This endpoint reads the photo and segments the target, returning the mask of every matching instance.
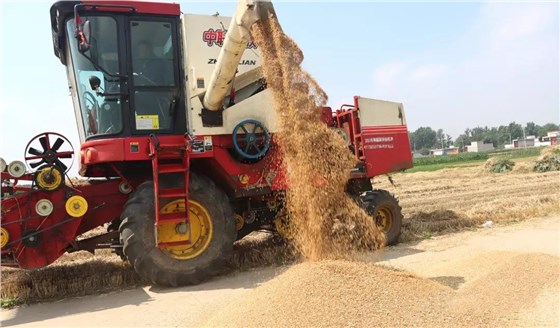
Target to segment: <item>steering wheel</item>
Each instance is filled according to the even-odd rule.
[[[237,124],[234,129],[232,134],[234,147],[237,153],[241,156],[247,159],[258,159],[264,156],[270,147],[270,134],[264,125],[256,119],[247,119]]]
[[[32,138],[27,145],[24,154],[24,158],[28,166],[34,169],[42,164],[46,164],[50,166],[56,166],[61,169],[64,173],[68,172],[73,163],[74,154],[74,150],[69,140],[61,134],[50,132],[44,132]]]
[[[84,91],[83,94],[84,102],[92,106],[91,110],[86,107],[87,115],[88,115],[87,119],[89,132],[94,135],[98,133],[98,128],[97,124],[99,105],[96,98],[92,93],[88,91]]]

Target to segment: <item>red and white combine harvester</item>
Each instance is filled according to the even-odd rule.
[[[281,154],[274,136],[279,128],[271,92],[263,78],[258,46],[251,41],[250,26],[260,19],[267,19],[274,8],[269,1],[240,0],[233,17],[181,14],[179,4],[129,1],[63,1],[55,3],[50,10],[54,52],[66,68],[80,140],[79,173],[88,180],[65,179],[75,153],[68,140],[59,134],[48,132],[34,137],[25,149],[25,162],[2,163],[1,240],[2,265],[30,269],[47,266],[66,252],[111,248],[130,262],[139,274],[157,284],[174,286],[197,283],[220,272],[231,253],[235,241],[257,229],[277,229],[276,215],[283,207],[282,194],[286,187]],[[403,104],[355,97],[354,102],[335,111],[323,107],[323,122],[339,132],[346,140],[360,162],[348,175],[347,193],[362,200],[363,205],[388,238],[389,243],[396,243],[400,234],[402,214],[395,198],[384,190],[372,190],[371,177],[411,168],[412,161]],[[105,224],[108,232],[84,239],[77,237]]]

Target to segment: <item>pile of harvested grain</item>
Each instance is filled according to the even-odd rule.
[[[560,171],[560,146],[552,146],[544,148],[541,152],[541,156],[535,161],[533,169],[536,172]]]
[[[314,79],[300,67],[304,55],[294,41],[284,34],[276,18],[271,14],[268,19],[261,20],[254,25],[252,33],[255,41],[259,46],[263,63],[263,72],[269,87],[273,90],[275,108],[278,116],[280,129],[277,135],[282,151],[289,187],[286,198],[290,229],[296,248],[306,259],[315,260],[326,258],[335,258],[349,254],[352,250],[377,248],[384,244],[384,238],[368,215],[352,200],[346,195],[345,190],[349,172],[356,165],[356,158],[349,150],[340,136],[322,122],[320,107],[326,104],[327,96]]]
[[[517,314],[521,311],[534,307],[536,299],[542,292],[548,289],[558,290],[560,286],[560,258],[546,254],[533,253],[535,254],[518,254],[495,265],[489,273],[475,280],[464,285],[457,294],[448,304],[449,311],[457,314],[457,317],[471,316],[473,313],[485,318],[485,324],[492,326],[519,326]],[[546,326],[558,326],[560,309],[551,304],[550,309],[556,309],[555,313],[550,313],[547,321]],[[538,322],[526,322],[526,326],[537,326]],[[558,297],[555,303],[558,307]],[[511,255],[505,253],[506,257]]]
[[[490,158],[485,162],[484,169],[486,171],[494,173],[500,173],[512,171],[513,167],[516,166],[514,162],[508,159],[502,158]]]
[[[452,297],[453,293],[451,289],[429,280],[423,280],[406,273],[401,273],[379,266],[364,263],[343,261],[306,262],[294,266],[272,280],[258,287],[238,301],[231,304],[209,321],[205,326],[220,327],[305,327],[328,326],[360,326],[364,327],[381,325],[398,326],[410,326],[430,322],[436,327],[438,323],[449,322],[439,305]]]
[[[258,287],[214,316],[205,326],[224,327],[273,327],[358,326],[362,327],[381,326],[428,326],[432,327],[447,326],[511,326],[521,310],[533,307],[536,299],[543,290],[559,287],[560,262],[558,257],[542,254],[513,254],[506,260],[500,262],[491,270],[462,285],[455,286],[457,291],[434,281],[463,280],[459,271],[456,277],[443,276],[425,280],[403,272],[399,272],[380,266],[361,262],[337,261],[307,262],[293,266],[272,280]],[[558,321],[549,318],[548,324]]]

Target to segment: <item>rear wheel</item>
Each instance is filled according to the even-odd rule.
[[[366,212],[373,217],[379,230],[385,234],[387,245],[393,245],[397,244],[401,233],[402,225],[402,210],[396,198],[386,190],[374,190],[366,192],[360,197],[362,205]]]
[[[126,203],[122,216],[122,222],[119,228],[124,254],[139,275],[158,285],[167,286],[176,286],[196,284],[223,271],[227,260],[231,254],[236,234],[234,215],[227,196],[208,178],[191,173],[189,189],[189,223],[164,223],[158,230],[158,237],[161,242],[170,242],[189,239],[190,244],[171,246],[161,249],[156,246],[154,225],[155,221],[154,196],[154,184],[150,181],[141,184]],[[185,205],[182,199],[171,199],[160,202],[161,213],[184,211]],[[182,178],[168,179],[161,178],[161,185],[166,188],[182,188]]]

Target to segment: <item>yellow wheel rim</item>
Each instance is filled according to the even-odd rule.
[[[293,235],[288,220],[287,216],[284,214],[280,214],[275,218],[274,223],[277,232],[283,237],[287,239],[291,239]]]
[[[87,212],[88,208],[88,204],[85,198],[81,196],[77,195],[71,197],[66,201],[65,208],[67,213],[72,217],[79,218],[77,217],[82,217]]]
[[[381,208],[380,208],[377,213],[376,220],[376,224],[379,229],[380,230],[385,233],[387,233],[390,229],[392,225],[393,219],[392,212],[387,209]]]
[[[170,246],[163,248],[166,251],[173,257],[180,260],[188,260],[196,257],[205,251],[208,247],[211,241],[213,233],[213,229],[211,217],[205,207],[196,201],[189,200],[189,224],[172,222],[166,223],[161,223],[158,228],[158,241],[162,243],[184,241],[189,241],[189,244]],[[184,200],[180,199],[171,202],[167,204],[161,209],[161,213],[165,214],[170,213],[185,212],[185,204]]]
[[[235,222],[236,230],[238,231],[242,229],[244,225],[244,220],[243,216],[239,215],[240,214],[235,214]]]
[[[8,243],[9,239],[9,235],[8,231],[4,228],[0,228],[0,247],[2,247],[2,248]]]
[[[51,167],[45,167],[37,173],[36,182],[39,188],[47,191],[51,191],[57,189],[61,185],[63,181],[63,177],[62,173],[58,169]]]

